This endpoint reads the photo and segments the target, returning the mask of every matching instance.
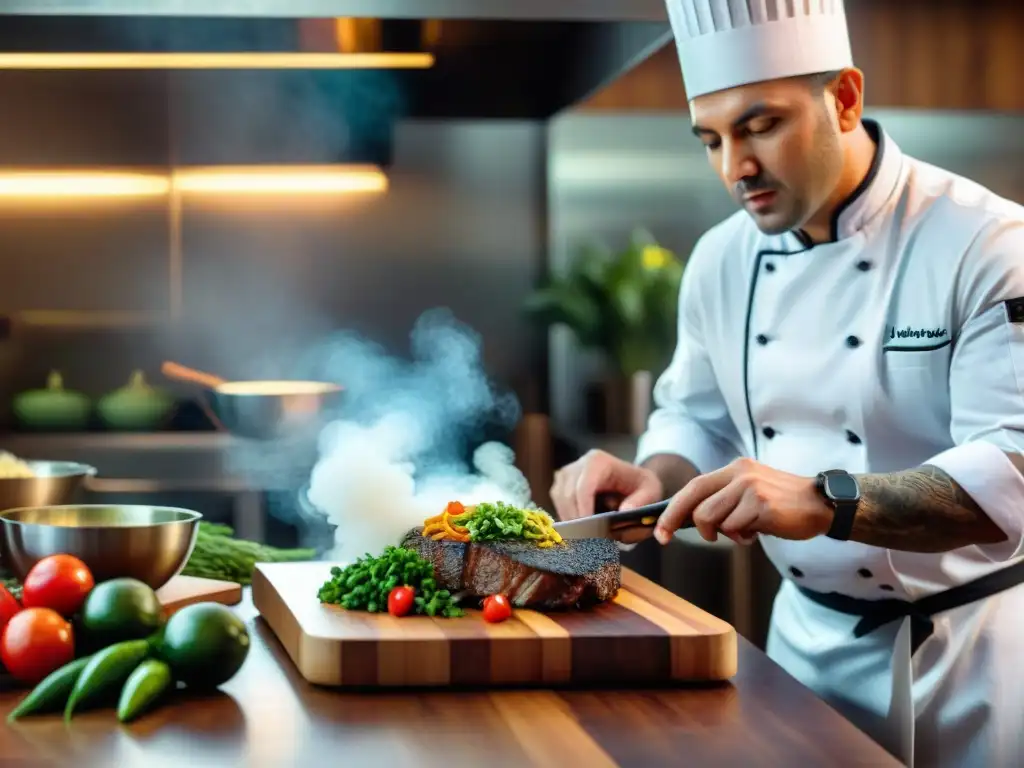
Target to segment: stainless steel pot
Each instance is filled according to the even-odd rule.
[[[330,412],[340,404],[343,391],[341,386],[327,382],[289,380],[271,381],[265,380],[229,381],[170,362],[162,364],[162,373],[170,378],[197,384],[201,387],[200,404],[218,428],[241,437],[264,440],[288,437],[307,432],[314,432],[322,426],[329,417]]]

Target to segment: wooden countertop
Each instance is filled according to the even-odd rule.
[[[130,726],[119,727],[111,709],[83,712],[66,728],[57,716],[30,718],[0,729],[0,764],[28,766],[53,765],[143,767],[182,765],[192,768],[244,766],[275,768],[292,765],[401,766],[555,766],[560,764],[604,766],[746,765],[791,767],[803,763],[816,766],[899,766],[879,746],[784,672],[748,642],[739,637],[739,672],[731,684],[658,690],[614,690],[375,693],[341,693],[308,685],[296,674],[279,643],[253,609],[248,592],[238,610],[250,627],[253,644],[243,669],[217,695],[164,706]],[[22,692],[1,691],[0,714],[5,718]]]

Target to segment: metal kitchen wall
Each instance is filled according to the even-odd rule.
[[[708,165],[701,145],[692,135],[686,113],[600,112],[565,112],[550,122],[548,172],[551,264],[555,271],[565,266],[573,245],[587,238],[600,238],[621,246],[634,226],[646,226],[667,247],[685,257],[703,232],[737,210]],[[1024,203],[1024,115],[987,112],[868,109],[867,116],[876,118],[907,154],[967,176],[1005,196]],[[593,356],[580,354],[569,335],[556,331],[551,337],[551,411],[553,422],[565,429],[580,430],[583,418],[580,386],[601,370]]]
[[[378,196],[319,198],[301,195],[257,199],[185,198],[181,215],[181,265],[169,262],[170,223],[165,199],[26,201],[0,198],[0,313],[15,320],[0,343],[0,400],[5,410],[14,391],[42,385],[49,368],[61,368],[67,386],[96,395],[125,383],[132,368],[143,368],[156,380],[159,361],[167,357],[229,377],[284,375],[314,337],[341,328],[356,330],[404,354],[413,322],[426,308],[445,306],[482,335],[487,370],[524,396],[544,391],[543,337],[520,321],[520,302],[543,268],[546,246],[545,125],[537,121],[398,121],[387,193]],[[160,73],[63,73],[2,73],[0,80],[4,117],[0,124],[0,165],[90,166],[165,166],[173,137]],[[213,143],[245,141],[246,123],[195,125],[191,129]],[[295,115],[272,107],[262,110],[251,130],[287,134]],[[168,322],[174,281],[181,281],[181,322]]]

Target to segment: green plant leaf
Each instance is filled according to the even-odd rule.
[[[677,256],[661,247],[649,231],[638,227],[632,233],[625,247],[616,253],[601,243],[587,242],[576,247],[565,275],[542,286],[525,303],[526,310],[535,320],[549,325],[564,324],[572,330],[582,345],[602,349],[619,370],[627,374],[640,370],[658,373],[668,363],[674,350],[679,286],[685,265]]]
[[[600,345],[602,336],[602,316],[600,307],[587,295],[570,285],[559,283],[554,283],[548,287],[537,290],[525,300],[524,305],[526,312],[545,325],[565,324],[574,332],[581,344],[588,346]]]
[[[644,292],[643,287],[634,281],[622,280],[615,285],[612,296],[615,308],[620,316],[622,323],[629,327],[638,329],[644,324],[645,314]]]

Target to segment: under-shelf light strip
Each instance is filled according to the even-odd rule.
[[[276,194],[281,193],[344,193],[381,192],[387,189],[387,177],[378,167],[367,165],[345,165],[347,166],[212,167],[175,170],[171,177],[171,186],[184,193]]]
[[[385,192],[388,186],[387,176],[375,165],[341,165],[332,166],[221,166],[175,169],[170,174],[108,171],[40,171],[14,170],[0,171],[0,198],[36,199],[43,198],[83,198],[164,196],[176,191],[183,194],[232,195],[287,194],[352,194]]]
[[[292,53],[288,52],[188,53],[111,53],[95,52],[19,53],[1,52],[0,57],[0,69],[15,70],[212,70],[239,69],[261,70],[276,69],[430,69],[435,63],[434,55],[427,53],[378,52],[374,53]]]

